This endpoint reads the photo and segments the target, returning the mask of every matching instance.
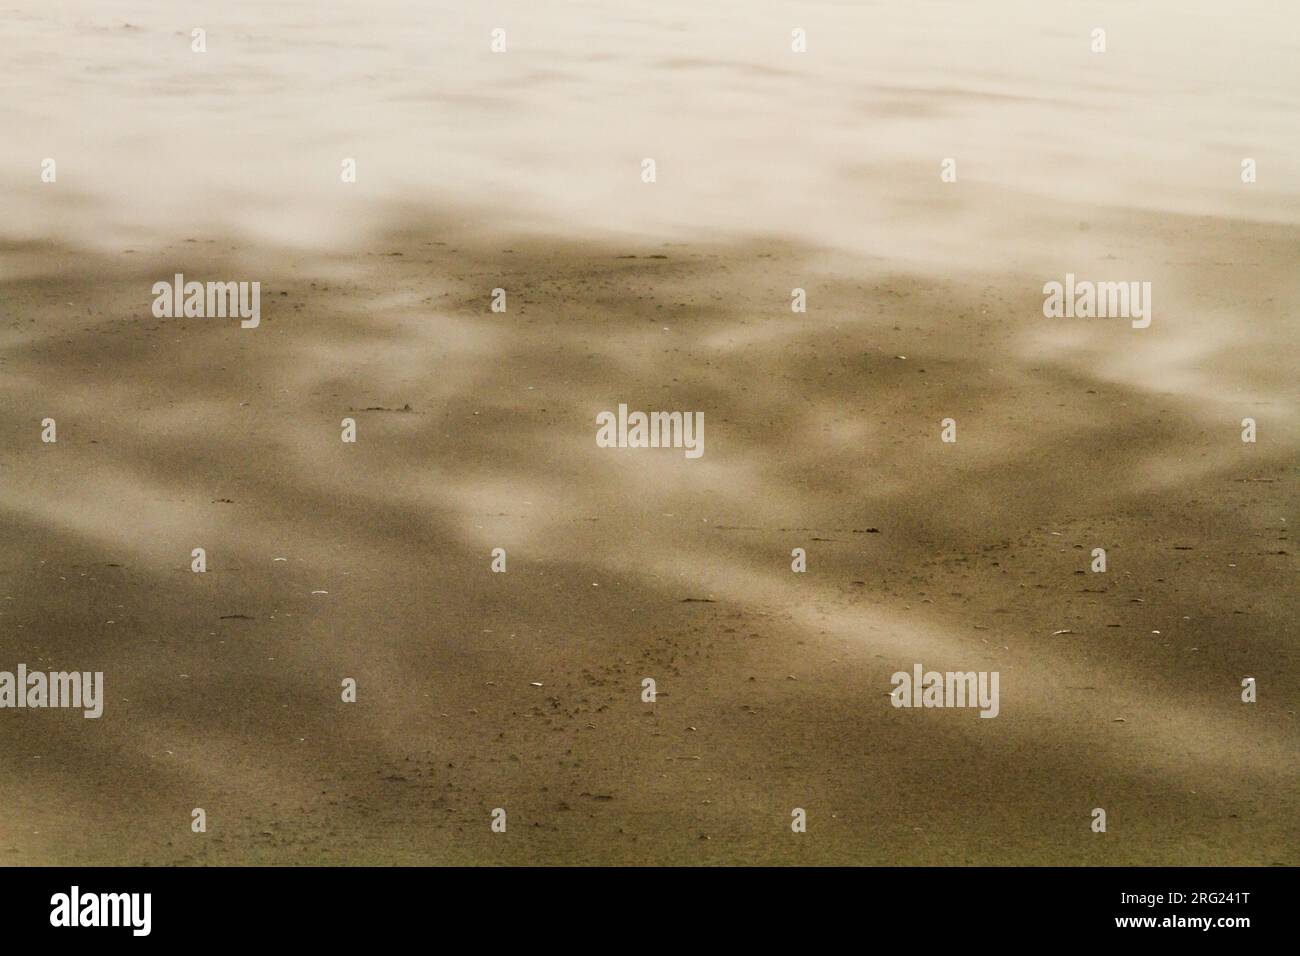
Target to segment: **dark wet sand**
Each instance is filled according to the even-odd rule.
[[[109,697],[101,721],[55,711],[0,714],[0,852],[9,864],[457,863],[1297,864],[1298,836],[1294,524],[1296,520],[1293,319],[1300,229],[1207,218],[1094,214],[1095,264],[1118,252],[1127,276],[1172,275],[1211,312],[1229,297],[1240,347],[1206,354],[1207,382],[1247,381],[1286,400],[1273,405],[1229,386],[1192,394],[1124,386],[1062,359],[1026,357],[1024,342],[1042,326],[1039,273],[915,274],[780,241],[661,245],[541,234],[493,236],[463,220],[411,213],[366,248],[319,256],[236,243],[196,242],[114,256],[40,243],[5,247],[0,474],[0,663],[104,671]],[[177,270],[198,278],[261,278],[262,328],[216,319],[152,319],[148,288]],[[706,412],[706,455],[597,449],[594,415],[619,404]],[[999,670],[1002,715],[892,709],[889,675],[918,661],[936,669]],[[1122,353],[1137,334],[1119,322],[1087,328],[1100,354]],[[792,286],[809,287],[810,314],[789,312]],[[1259,444],[1239,442],[1241,417],[1260,421]],[[958,444],[938,442],[939,419],[958,419]],[[487,310],[494,286],[510,290],[507,315]],[[1108,548],[1110,572],[1087,573],[1095,546]],[[58,419],[58,445],[39,443],[39,421]],[[1242,677],[1258,679],[1259,704],[1240,703]],[[489,573],[491,548],[508,550],[508,574]],[[808,574],[789,572],[791,548],[808,549]],[[355,447],[338,441],[344,416],[360,423]],[[210,571],[191,574],[189,552],[205,546]],[[790,833],[791,808],[807,808],[808,833]],[[191,808],[207,810],[209,833],[190,833]],[[489,832],[492,808],[507,808],[508,833]],[[342,678],[357,678],[359,702],[339,701]],[[1105,836],[1088,829],[1096,806],[1110,816]],[[657,679],[658,703],[640,703],[645,676]],[[1153,335],[1180,320],[1158,310]]]

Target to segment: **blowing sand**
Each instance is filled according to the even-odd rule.
[[[452,84],[482,93],[484,169],[542,156],[533,185],[521,164],[512,195],[493,198],[494,173],[473,179],[456,95],[414,104],[385,85],[422,68],[385,26],[373,38],[384,112],[443,128],[460,173],[441,196],[381,195],[363,161],[360,193],[322,207],[323,183],[356,151],[322,115],[321,180],[284,199],[283,165],[241,160],[250,212],[196,155],[173,167],[142,146],[168,99],[152,77],[118,80],[125,133],[96,132],[93,99],[47,104],[51,145],[6,146],[0,166],[13,211],[0,246],[0,667],[104,672],[105,714],[0,710],[0,859],[9,864],[634,863],[975,864],[1295,864],[1300,861],[1294,525],[1298,402],[1294,360],[1300,218],[1293,185],[1233,203],[1238,144],[1170,172],[1191,199],[1174,204],[1125,181],[1128,202],[1103,193],[1114,156],[1083,156],[1093,194],[1066,176],[1053,193],[977,174],[941,188],[932,138],[988,102],[964,98],[974,76],[934,56],[930,81],[906,94],[872,79],[806,99],[826,114],[854,109],[898,135],[873,169],[840,165],[834,130],[822,133],[785,200],[779,185],[802,151],[753,155],[742,176],[626,201],[618,218],[570,166],[571,211],[556,210],[565,138],[576,102],[533,75],[543,55],[510,64],[511,94],[474,73]],[[684,13],[602,25],[643,44],[627,72],[665,78],[642,102],[663,143],[676,143],[669,93],[705,89],[725,103],[678,101],[685,126],[730,114],[719,144],[774,135],[758,55],[717,83],[698,62],[649,41],[677,28],[698,46],[701,26]],[[29,51],[71,34],[79,51],[59,83],[135,60],[115,30],[165,45],[182,25],[23,5]],[[1154,323],[1042,317],[1042,285],[1067,273],[1154,283]],[[149,287],[174,275],[261,281],[261,326],[214,318],[153,318]],[[596,414],[618,406],[705,412],[706,453],[597,448]],[[913,667],[1001,673],[1001,713],[892,708],[889,675]],[[1004,129],[1033,124],[1042,90],[1004,76]],[[276,129],[252,68],[228,96],[250,104],[249,129]],[[1254,142],[1282,150],[1293,133],[1261,98]],[[39,160],[59,144],[103,165],[62,163],[58,186],[38,182]],[[616,114],[600,83],[620,74],[590,51],[591,117]],[[537,153],[501,152],[490,130],[517,114]],[[152,156],[158,189],[100,177]],[[371,165],[402,167],[411,157],[371,129]],[[1195,70],[1167,66],[1141,90],[1158,102]],[[226,42],[253,57],[276,39],[234,27]],[[1213,101],[1204,136],[1227,135],[1238,114]],[[984,125],[972,124],[967,151],[996,167]],[[1248,22],[1253,49],[1281,57],[1263,20]],[[618,173],[631,197],[643,148],[630,148]],[[36,131],[37,107],[9,106],[16,129]],[[1188,189],[1222,158],[1224,188]],[[266,150],[312,137],[302,118]],[[794,195],[825,196],[787,222]],[[226,76],[194,91],[202,103],[233,82]],[[807,289],[809,312],[790,312],[793,287]],[[808,833],[791,833],[791,809],[807,809]],[[1107,548],[1108,572],[1089,572],[1094,547]],[[1241,703],[1244,677],[1257,679],[1259,703]],[[939,441],[941,419],[957,420],[958,442]],[[490,572],[492,548],[506,549],[508,573]],[[807,550],[808,572],[791,573],[791,549]],[[509,290],[504,315],[488,308],[495,287]],[[1242,418],[1258,421],[1258,442],[1241,442]],[[58,443],[39,441],[45,417],[57,420]],[[314,239],[294,234],[315,220],[333,223]],[[342,679],[357,680],[357,703],[340,700]],[[205,809],[208,832],[191,833],[192,809]],[[340,420],[351,417],[359,440],[340,442]],[[507,833],[489,829],[496,807],[508,811]],[[1105,835],[1089,829],[1095,807],[1109,816]],[[207,552],[207,573],[191,573],[194,547]],[[657,681],[657,702],[641,702],[643,678]],[[871,199],[846,213],[855,182]],[[559,109],[548,133],[533,109]]]

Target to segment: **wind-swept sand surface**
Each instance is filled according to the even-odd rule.
[[[511,62],[504,93],[483,62],[414,106],[390,87],[431,68],[383,20],[367,53],[379,112],[429,124],[406,154],[377,130],[345,144],[337,116],[315,113],[278,132],[272,116],[306,94],[258,90],[263,73],[235,70],[192,93],[256,111],[231,170],[247,198],[197,155],[220,138],[176,141],[198,166],[143,148],[168,102],[165,61],[135,85],[108,70],[142,55],[96,42],[169,43],[177,24],[63,4],[51,15],[23,5],[32,68],[87,82],[84,103],[45,104],[54,136],[0,156],[13,210],[0,250],[0,666],[105,672],[105,713],[0,710],[0,859],[9,864],[455,863],[1288,864],[1300,862],[1295,559],[1300,221],[1294,188],[1257,185],[1234,216],[1238,116],[1228,97],[1205,105],[1210,146],[1168,174],[1192,200],[1097,195],[1124,156],[1074,156],[1082,170],[1050,187],[1001,181],[979,110],[1001,110],[1004,129],[1033,126],[1045,92],[1018,76],[982,84],[932,52],[933,76],[906,94],[869,73],[860,86],[770,85],[790,24],[774,14],[771,60],[742,51],[698,62],[652,40],[679,30],[687,46],[710,47],[687,12],[593,22],[639,49],[625,71],[664,80],[638,100],[661,143],[708,158],[688,132],[725,113],[719,149],[774,136],[771,97],[801,99],[832,117],[862,106],[863,127],[831,126],[805,151],[753,152],[739,179],[640,184],[633,120],[604,128],[629,151],[589,192],[559,149],[581,127],[583,164],[608,160],[568,94],[583,90],[595,118],[617,115],[604,85],[625,74],[598,58],[548,94],[541,51]],[[1044,319],[1042,285],[1065,275],[1153,282],[1154,323]],[[596,447],[596,413],[618,407],[705,412],[705,454]],[[1000,714],[892,708],[890,674],[924,668],[1000,672]],[[179,271],[188,278],[261,281],[262,321],[152,317],[151,285]],[[372,186],[386,164],[407,174],[433,128],[453,144],[459,189],[415,199]],[[223,43],[295,76],[272,51],[329,31],[345,52],[349,25],[328,19],[297,34],[233,23]],[[290,140],[322,164],[296,206],[282,162],[257,163]],[[1083,22],[1002,38],[1008,49],[1087,47]],[[1261,98],[1251,142],[1281,165],[1291,130]],[[1138,91],[1184,104],[1178,81],[1196,69],[1115,81],[1117,103]],[[122,96],[122,134],[71,132],[106,90]],[[1056,105],[1122,144],[1130,127],[1081,94]],[[367,152],[355,193],[322,206],[342,157]],[[71,66],[39,67],[36,53],[62,35],[77,37]],[[846,158],[873,123],[891,129],[889,154]],[[959,7],[935,4],[926,21],[890,22],[894,37],[915,39]],[[1271,20],[1246,21],[1248,48],[1272,64]],[[976,155],[969,180],[940,185],[940,157]],[[448,88],[481,91],[478,142]],[[106,176],[154,157],[157,191]],[[8,117],[35,137],[39,110],[19,98]],[[84,155],[41,185],[41,156]],[[193,217],[177,219],[166,195],[182,182]],[[597,194],[626,189],[621,226]],[[935,144],[952,124],[968,133],[967,150]],[[1222,159],[1223,187],[1187,192]],[[556,208],[566,168],[575,200],[568,216]],[[515,193],[492,196],[515,156]],[[342,85],[343,103],[364,123],[355,86]],[[791,549],[807,549],[808,573],[790,573]],[[791,313],[792,288],[808,290],[809,312]],[[1107,573],[1089,572],[1094,547],[1107,548]],[[940,420],[958,421],[957,443],[939,441]],[[58,421],[58,443],[39,441],[44,417]],[[488,308],[495,287],[509,290],[506,314]],[[790,832],[794,807],[807,809],[808,833]],[[1242,418],[1258,421],[1258,442],[1240,441]],[[194,547],[207,549],[207,573],[190,572]],[[358,421],[357,443],[339,441],[345,417]],[[488,828],[495,807],[508,811],[506,834]],[[223,132],[243,114],[205,112]],[[496,547],[508,552],[507,574],[488,568]],[[315,239],[298,234],[310,220],[333,224]],[[1108,812],[1107,833],[1090,830],[1094,807]],[[209,830],[191,833],[191,810],[202,807]],[[210,64],[224,33],[212,12]],[[494,172],[473,179],[472,148]],[[846,56],[827,75],[857,76]],[[532,109],[553,104],[553,130]],[[1260,701],[1240,701],[1249,675]]]

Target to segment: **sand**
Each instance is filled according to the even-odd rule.
[[[214,142],[179,140],[196,164],[156,148],[148,133],[170,103],[147,77],[121,81],[117,133],[91,128],[54,185],[35,182],[41,147],[6,146],[0,166],[13,204],[0,250],[0,668],[103,670],[108,698],[98,721],[71,711],[0,711],[0,859],[9,864],[1297,864],[1299,860],[1295,636],[1297,393],[1294,358],[1300,206],[1290,184],[1234,188],[1236,143],[1167,172],[1177,203],[1143,189],[1145,168],[1108,196],[1104,170],[1124,168],[1126,123],[1107,115],[1120,147],[1051,187],[978,176],[941,186],[932,141],[956,113],[971,152],[991,163],[998,132],[1033,125],[1042,88],[969,103],[970,75],[935,53],[924,85],[874,64],[860,87],[838,87],[817,106],[833,119],[871,100],[863,118],[897,135],[870,171],[842,167],[833,123],[809,145],[754,157],[737,181],[715,176],[640,199],[634,148],[593,188],[557,151],[579,124],[570,83],[548,92],[536,50],[500,89],[471,72],[455,85],[501,101],[475,106],[509,132],[470,142],[454,95],[414,106],[379,80],[362,87],[393,117],[427,115],[454,145],[455,181],[408,188],[417,161],[384,138],[367,145],[394,180],[328,203],[346,145],[322,115],[321,177],[286,198],[294,170],[241,158],[223,187],[198,155]],[[1042,285],[1066,274],[1154,282],[1155,321],[1044,319]],[[595,415],[618,406],[705,412],[706,452],[597,448]],[[1000,714],[892,708],[890,674],[924,667],[1000,673]],[[262,322],[151,316],[151,285],[173,276],[262,282]],[[761,59],[739,53],[714,105],[677,102],[687,126],[751,102],[714,145],[774,136]],[[56,18],[23,4],[34,49],[69,30],[94,64],[134,56],[93,39],[134,29],[163,44],[173,26],[130,13]],[[672,100],[710,68],[649,43],[626,73],[666,77],[642,102],[666,144],[694,142],[672,126]],[[66,145],[104,86],[47,108]],[[1261,102],[1256,139],[1283,154],[1291,131]],[[311,129],[296,124],[266,142],[309,164]],[[267,104],[238,84],[262,132],[304,89]],[[1239,122],[1227,96],[1205,106],[1207,138]],[[1196,70],[1183,62],[1142,89],[1157,100]],[[651,37],[693,20],[680,11],[647,15]],[[624,75],[590,51],[593,90]],[[1276,29],[1260,19],[1248,35],[1262,63]],[[412,48],[380,77],[421,72]],[[803,157],[810,172],[785,194],[776,185]],[[18,128],[36,130],[37,107],[9,106]],[[392,25],[377,29],[370,61],[392,50]],[[249,56],[282,35],[235,36]],[[582,141],[569,147],[593,167],[609,157]],[[1223,186],[1191,187],[1224,159]],[[790,311],[792,288],[808,290],[808,313]],[[1107,548],[1107,573],[1089,571],[1094,547]],[[807,550],[808,572],[791,573],[791,549]],[[1244,677],[1257,679],[1258,703],[1240,701]],[[128,167],[158,187],[106,177]],[[43,418],[57,420],[58,442],[40,442]],[[358,442],[340,442],[342,419],[356,419]],[[509,290],[506,313],[489,309],[495,287]],[[807,810],[807,833],[791,833],[792,809]],[[1258,421],[1258,441],[1241,442],[1242,418]],[[940,442],[940,420],[952,417],[959,440]],[[507,573],[490,571],[494,547],[508,553]],[[506,809],[507,832],[491,832],[492,809]],[[206,549],[207,572],[190,571],[194,547]],[[493,196],[512,161],[514,191]],[[473,151],[494,171],[472,179]],[[844,209],[853,182],[870,198]],[[550,132],[533,108],[557,107]],[[611,94],[590,115],[618,115]],[[831,73],[855,76],[848,52]]]

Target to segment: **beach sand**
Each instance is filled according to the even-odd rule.
[[[981,108],[1033,127],[1042,89],[967,103],[972,74],[823,90],[800,78],[810,111],[890,125],[893,154],[846,165],[832,124],[813,145],[766,153],[746,140],[780,139],[761,58],[732,51],[736,76],[707,87],[718,103],[679,105],[686,128],[733,116],[718,142],[756,150],[738,178],[640,184],[634,122],[591,128],[588,118],[617,115],[616,96],[577,110],[564,83],[549,93],[536,50],[502,88],[459,73],[456,88],[482,90],[485,133],[456,131],[457,99],[413,103],[389,87],[420,64],[388,26],[367,54],[392,122],[423,114],[455,144],[455,174],[437,196],[408,188],[416,157],[372,135],[356,191],[330,205],[344,144],[332,115],[288,128],[227,164],[201,159],[240,117],[160,155],[146,145],[159,114],[183,101],[155,85],[166,60],[121,88],[117,130],[72,134],[105,88],[54,105],[6,107],[17,129],[62,134],[0,155],[11,210],[0,250],[0,666],[104,672],[107,701],[98,721],[72,711],[0,711],[0,860],[8,864],[890,864],[1295,865],[1300,860],[1294,523],[1300,430],[1295,365],[1300,213],[1293,179],[1237,200],[1235,142],[1170,172],[1172,201],[1125,180],[1126,124],[1080,100],[1075,111],[1121,144],[1050,188],[979,173],[942,185],[932,141],[950,116],[989,167],[998,130]],[[23,3],[31,51],[67,32],[80,38],[62,83],[137,55],[95,47],[100,31],[169,43],[169,23],[58,3],[50,15]],[[1153,282],[1154,321],[1043,318],[1043,286],[1066,275]],[[705,412],[705,453],[597,448],[595,415],[617,407]],[[188,278],[261,281],[261,321],[152,317],[150,286],[180,271]],[[1000,714],[892,707],[891,674],[930,669],[1000,673]],[[708,66],[648,41],[633,66],[606,65],[590,47],[592,88],[624,73],[665,77],[642,101],[659,142],[674,145],[673,95],[696,89]],[[620,36],[680,28],[698,46],[702,27],[682,9],[619,23]],[[1294,164],[1277,104],[1258,106],[1255,138]],[[564,146],[624,167],[584,192]],[[267,105],[236,84],[268,135],[304,90]],[[295,201],[279,150],[324,169]],[[61,162],[58,185],[38,182],[39,158],[59,147],[96,163]],[[1115,96],[1170,97],[1187,64]],[[1205,105],[1210,140],[1241,121],[1228,98]],[[1245,22],[1260,61],[1276,33],[1263,14]],[[251,57],[268,38],[234,29],[225,34]],[[565,132],[626,144],[600,156]],[[1222,159],[1225,186],[1188,187]],[[194,92],[206,109],[230,78]],[[791,573],[791,549],[807,549],[807,573]],[[39,441],[43,418],[57,420],[58,443]],[[808,313],[790,311],[794,287],[807,289]],[[1241,702],[1243,678],[1257,679],[1258,703]],[[1257,420],[1258,442],[1241,442],[1242,418]],[[957,443],[939,441],[942,419],[957,421]],[[1107,573],[1089,571],[1095,547],[1107,549]],[[340,442],[342,419],[356,419],[357,443]],[[791,833],[792,809],[807,810],[807,833]],[[194,547],[207,550],[207,573],[189,570]],[[507,573],[490,571],[492,549],[508,552]],[[492,809],[507,810],[507,832],[491,832]],[[206,811],[207,833],[191,833],[192,809]],[[489,308],[496,287],[509,292],[505,314]],[[1106,809],[1107,833],[1091,831],[1093,808]],[[315,24],[342,43],[348,23]],[[556,209],[567,168],[573,204]],[[514,192],[494,194],[515,161]],[[472,178],[474,150],[494,172]],[[359,92],[340,111],[361,116]]]

